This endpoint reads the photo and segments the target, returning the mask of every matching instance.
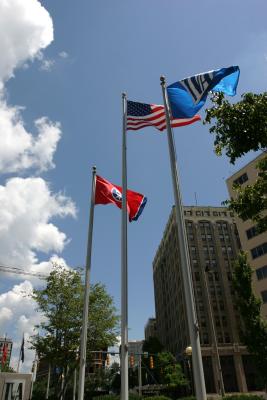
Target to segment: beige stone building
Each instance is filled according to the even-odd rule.
[[[262,300],[263,304],[261,310],[263,316],[267,319],[267,232],[257,234],[254,223],[250,220],[243,221],[236,216],[236,223],[242,247],[242,249],[248,253],[248,259],[251,265],[255,270],[256,274],[253,274],[253,285],[255,294]],[[245,166],[229,178],[227,180],[227,185],[230,196],[231,197],[235,198],[235,193],[232,187],[234,183],[239,184],[243,187],[255,183],[258,176],[258,171],[256,165],[267,153],[262,153],[252,161]]]
[[[194,291],[199,327],[206,386],[209,393],[220,392],[218,365],[216,359],[215,344],[212,332],[211,317],[214,322],[224,384],[226,392],[243,392],[256,389],[256,379],[253,367],[246,349],[240,342],[238,327],[240,323],[240,319],[234,304],[234,293],[232,285],[232,269],[231,264],[239,249],[240,245],[232,213],[222,207],[184,207]],[[171,213],[160,244],[153,262],[153,271],[157,332],[157,336],[166,349],[174,354],[179,359],[183,361],[186,347],[190,345],[189,335],[186,317],[184,296],[178,250],[178,241],[175,223],[174,208]],[[211,314],[209,310],[209,301],[211,305]]]

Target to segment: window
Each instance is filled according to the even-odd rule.
[[[267,290],[263,291],[261,293],[263,303],[267,303]]]
[[[263,267],[257,269],[256,271],[257,279],[259,280],[263,280],[261,279],[267,278],[267,266],[263,266]]]
[[[192,216],[192,211],[190,210],[185,210],[184,213],[184,215],[188,216]]]
[[[230,343],[230,336],[228,332],[225,332],[224,336],[225,334],[225,343]]]
[[[246,231],[247,238],[248,240],[256,236],[257,236],[258,233],[257,232],[256,226],[254,226],[252,227]]]
[[[227,248],[228,253],[232,254],[233,252],[232,248],[233,247],[229,246]]]
[[[203,332],[202,338],[203,340],[203,344],[209,344],[209,337],[207,332]]]
[[[257,258],[267,253],[267,243],[264,243],[252,249],[251,250],[251,254],[253,259]]]
[[[233,181],[233,184],[237,185],[241,185],[247,181],[248,181],[248,177],[247,173],[245,173],[243,174]]]

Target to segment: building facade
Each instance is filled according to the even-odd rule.
[[[215,343],[212,333],[212,319],[214,323],[223,377],[224,385],[226,392],[243,392],[256,389],[255,374],[246,349],[240,342],[238,327],[241,322],[234,303],[234,293],[232,285],[232,262],[235,258],[240,247],[238,236],[232,213],[222,207],[184,207],[186,227],[190,257],[193,286],[200,334],[201,349],[207,390],[210,393],[220,392],[218,364],[216,360]],[[157,329],[157,336],[166,349],[171,352],[180,360],[185,359],[185,350],[190,344],[185,308],[185,304],[178,249],[178,242],[174,208],[171,213],[160,244],[153,262],[153,272]]]
[[[147,340],[151,337],[157,337],[156,319],[154,318],[149,318],[145,326],[145,340]]]
[[[267,231],[257,235],[255,223],[250,220],[244,221],[237,217],[236,218],[236,223],[242,247],[242,249],[248,253],[248,260],[251,266],[254,268],[255,272],[252,277],[254,291],[257,297],[261,299],[263,303],[261,309],[262,316],[267,319]],[[242,187],[253,184],[255,183],[258,177],[258,170],[255,165],[263,158],[267,156],[267,153],[262,153],[256,158],[241,169],[229,178],[226,180],[230,197],[235,198],[236,195],[233,189],[233,184],[238,184]]]
[[[1,367],[4,363],[5,366],[9,366],[12,352],[13,342],[10,338],[6,338],[0,337],[0,363]],[[5,362],[3,359],[3,351],[5,347],[6,346],[7,346],[7,350]]]
[[[143,353],[143,340],[130,340],[132,341],[128,341],[128,345],[129,363],[130,361],[130,357],[133,356],[134,362],[134,366],[137,366],[138,364],[139,359],[139,355]]]

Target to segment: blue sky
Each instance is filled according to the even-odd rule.
[[[0,41],[0,49],[6,51],[10,64],[0,69],[0,78],[3,83],[1,106],[7,109],[19,107],[20,123],[34,139],[42,129],[50,139],[30,148],[31,157],[22,157],[24,152],[12,154],[0,170],[0,185],[11,197],[15,189],[7,191],[7,181],[19,177],[20,181],[12,181],[16,189],[21,184],[20,194],[25,192],[26,181],[29,212],[16,220],[16,229],[8,225],[3,234],[0,227],[0,232],[5,248],[0,245],[0,264],[10,264],[36,272],[48,270],[50,257],[56,254],[71,266],[84,266],[85,261],[92,165],[96,165],[98,173],[115,184],[121,184],[121,137],[122,117],[121,94],[124,90],[130,100],[162,104],[160,75],[165,74],[168,84],[199,72],[239,64],[241,72],[237,96],[232,101],[237,101],[242,93],[249,91],[260,92],[266,90],[267,66],[267,34],[266,21],[267,5],[265,0],[243,1],[239,0],[222,2],[207,0],[201,2],[180,0],[92,1],[81,0],[77,2],[45,0],[41,2],[43,9],[31,25],[26,21],[24,26],[6,12],[6,23],[13,27],[12,35],[20,40],[20,48],[17,39],[13,41],[15,60]],[[162,236],[173,202],[173,197],[166,135],[150,127],[140,131],[128,133],[128,187],[147,195],[148,203],[139,221],[129,224],[129,339],[142,339],[145,324],[148,318],[154,315],[154,300],[152,270],[152,261]],[[191,126],[175,129],[176,146],[181,178],[184,205],[195,205],[195,192],[199,205],[220,205],[227,196],[225,179],[256,155],[252,153],[232,167],[225,157],[216,157],[213,151],[213,141],[207,127],[198,122]],[[92,269],[92,282],[102,281],[120,309],[120,212],[115,206],[97,206],[95,210]],[[32,304],[21,307],[19,313],[14,311],[14,285],[32,285],[24,282],[28,277],[12,278],[0,272],[0,308],[1,334],[6,332],[18,341],[25,324],[29,332],[36,318]],[[12,7],[22,13],[24,8],[31,13],[38,1],[9,0]],[[35,206],[30,203],[37,190],[35,184],[39,177],[38,193],[47,200],[34,214]],[[8,194],[4,203],[0,201],[2,212],[0,223],[11,212]],[[27,43],[27,29],[28,24],[36,33],[36,43],[30,47]],[[24,228],[30,240],[20,242]],[[39,122],[39,132],[34,122],[44,116],[48,119]],[[33,222],[40,227],[34,238]],[[45,31],[45,38],[39,35],[39,25]],[[7,125],[2,124],[0,114],[0,134]],[[9,139],[15,133],[14,120]],[[51,22],[54,30],[54,40],[51,39]],[[51,154],[42,160],[43,152]],[[22,316],[29,321],[23,325]],[[0,0],[0,8],[4,7],[4,1]]]

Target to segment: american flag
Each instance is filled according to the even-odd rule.
[[[165,111],[164,106],[160,105],[139,103],[140,102],[127,101],[127,130],[138,130],[148,126],[153,126],[162,132],[166,127]],[[171,127],[178,127],[190,124],[195,122],[201,119],[199,115],[195,115],[195,116],[191,118],[171,119]]]

